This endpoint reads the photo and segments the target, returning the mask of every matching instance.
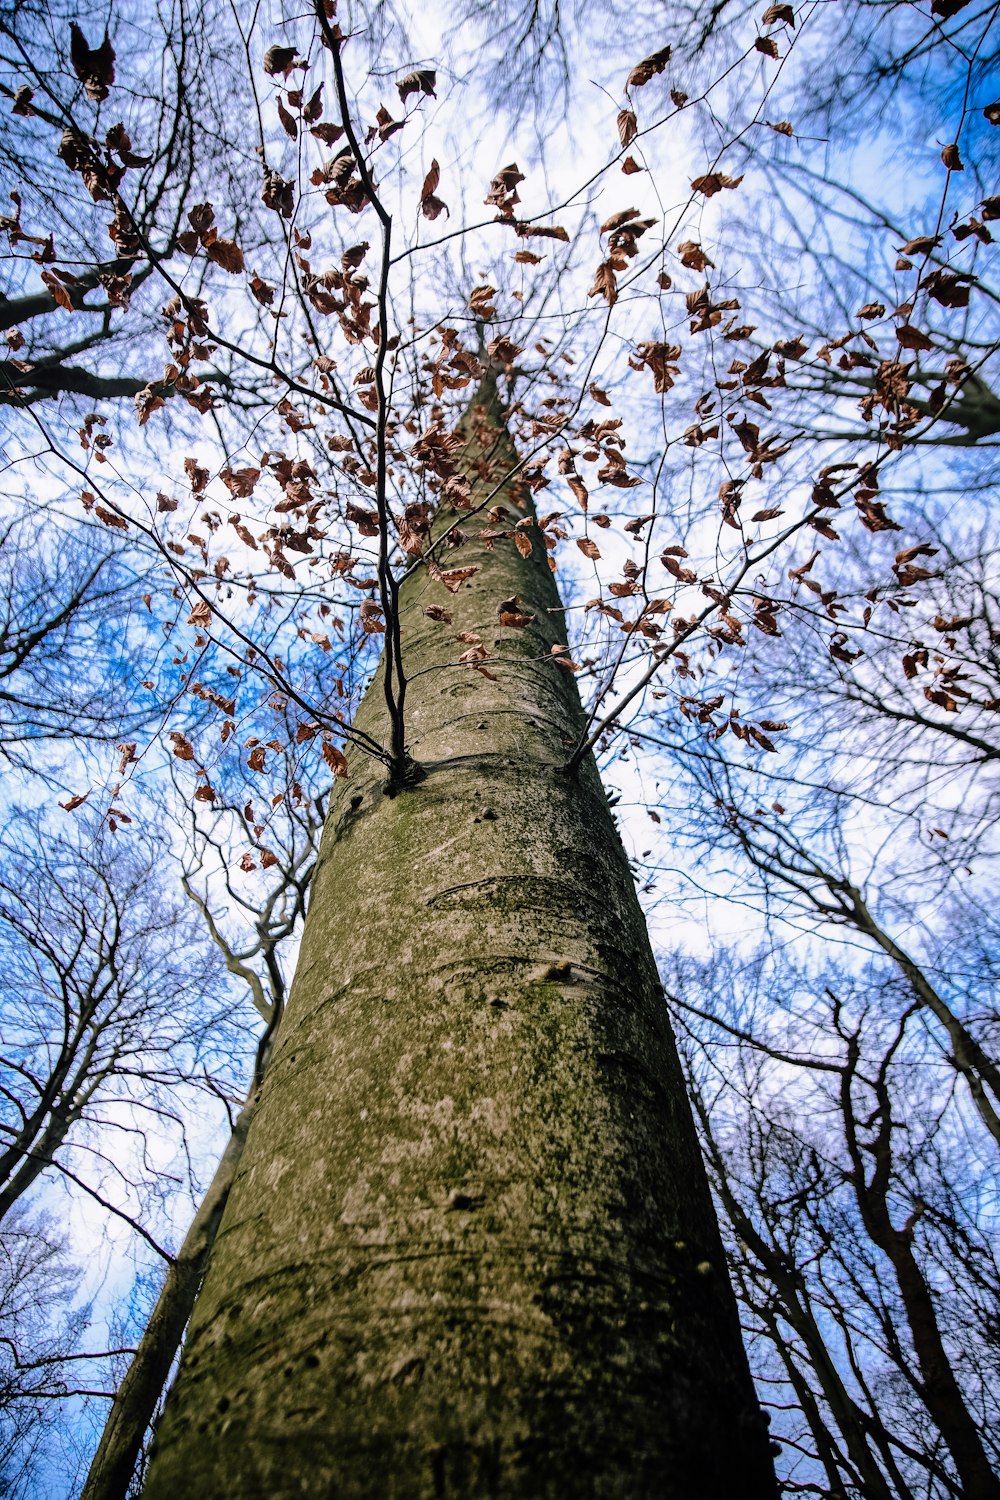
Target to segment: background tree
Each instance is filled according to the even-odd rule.
[[[57,782],[60,757],[53,754],[54,741],[85,755],[88,747],[124,742],[155,725],[164,705],[136,703],[136,680],[121,646],[124,637],[137,641],[144,632],[141,593],[146,588],[141,559],[120,557],[93,528],[74,528],[39,545],[37,516],[10,517],[0,538],[0,565],[3,581],[3,615],[0,624],[0,697],[4,709],[0,753],[9,764],[34,775],[48,772]],[[95,661],[108,664],[101,674],[94,673]]]
[[[51,1220],[33,1218],[18,1207],[5,1219],[0,1266],[0,1302],[4,1330],[0,1351],[0,1470],[6,1493],[19,1498],[31,1494],[44,1467],[46,1428],[56,1402],[64,1400],[82,1366],[71,1360],[86,1315],[72,1305],[80,1276],[67,1257],[57,1227]]]
[[[136,839],[110,859],[108,850],[88,849],[89,837],[56,840],[44,833],[38,818],[25,815],[8,837],[2,895],[6,1005],[2,1085],[6,1120],[0,1171],[0,1212],[6,1213],[46,1170],[56,1168],[79,1180],[68,1159],[104,1161],[102,1172],[130,1153],[110,1147],[110,1132],[140,1133],[171,1108],[171,1093],[187,1077],[193,1077],[221,1039],[212,1038],[211,979],[190,918],[168,898],[157,877],[157,849]],[[177,1069],[183,1046],[189,1050],[187,1069]],[[93,1125],[100,1120],[103,1140],[93,1139]]]
[[[995,1363],[996,1260],[980,1195],[982,1137],[949,1083],[949,1066],[929,1040],[905,987],[867,973],[782,971],[782,1004],[770,1003],[775,961],[769,956],[719,975],[718,965],[683,975],[689,990],[695,977],[704,980],[709,1008],[679,1006],[698,1042],[693,1056],[702,1081],[694,1086],[717,1191],[729,1222],[730,1246],[760,1375],[770,1368],[772,1431],[789,1448],[790,1479],[816,1483],[823,1494],[895,1495],[960,1493],[972,1483],[967,1464],[983,1466],[981,1483],[992,1483]]]

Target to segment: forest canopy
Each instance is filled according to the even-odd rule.
[[[343,830],[375,784],[403,808],[428,777],[429,686],[486,734],[512,765],[539,740],[561,776],[586,778],[595,755],[649,928],[782,1494],[872,1498],[997,1494],[1000,1345],[997,1185],[1000,1065],[994,873],[1000,680],[996,481],[1000,431],[996,6],[961,0],[772,4],[315,4],[245,10],[208,0],[110,5],[99,20],[57,0],[0,13],[3,283],[0,750],[5,770],[0,868],[0,1305],[0,1474],[12,1496],[79,1495],[104,1430],[130,1427],[117,1485],[84,1494],[137,1493],[159,1405],[281,1033],[331,789]],[[456,882],[495,806],[478,800],[449,857]],[[149,1353],[147,1320],[172,1297],[174,1332]],[[559,593],[525,592],[521,563],[550,571]],[[528,766],[523,807],[549,817]]]

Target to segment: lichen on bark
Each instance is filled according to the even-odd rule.
[[[735,1307],[653,959],[629,868],[592,758],[570,776],[564,766],[584,722],[575,680],[550,651],[566,641],[560,599],[537,527],[527,559],[508,541],[484,541],[474,519],[456,562],[480,568],[453,596],[419,569],[402,586],[400,612],[408,676],[407,743],[421,775],[401,789],[359,756],[333,794],[292,994],[154,1451],[145,1495],[385,1497],[390,1500],[480,1496],[717,1499],[775,1494],[765,1430],[740,1343]],[[457,632],[477,633],[491,652],[488,677],[457,661]],[[499,630],[496,603],[516,593],[535,621],[524,631]],[[385,700],[376,681],[358,713],[361,728],[382,740]],[[494,472],[512,469],[516,457],[490,400]],[[531,514],[526,492],[515,481],[497,498],[521,516]],[[483,457],[481,414],[478,439],[466,421],[468,467]],[[450,626],[423,612],[434,603],[448,608]]]

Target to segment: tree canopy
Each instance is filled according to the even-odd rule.
[[[0,1452],[13,1493],[40,1494],[53,1467],[85,1465],[115,1384],[281,1021],[329,784],[378,773],[395,790],[414,778],[408,694],[429,631],[458,690],[526,672],[575,677],[586,711],[564,764],[597,754],[644,902],[721,1218],[758,1391],[771,1412],[784,1494],[952,1496],[997,1458],[996,1166],[1000,1111],[993,871],[1000,666],[995,485],[1000,416],[995,6],[970,0],[793,5],[335,5],[245,12],[203,0],[165,10],[138,1],[84,21],[70,5],[24,3],[0,18],[5,254],[0,749],[4,759],[2,1153],[9,1166],[12,1279],[36,1285],[0,1355]],[[494,599],[495,631],[454,628],[480,546],[548,559],[560,587],[560,635],[516,593]],[[459,423],[486,378],[517,452],[471,459]],[[35,1419],[65,1401],[73,1441],[57,1456]],[[78,1272],[94,1244],[111,1245],[114,1291]],[[385,730],[355,718],[380,659]],[[399,607],[405,585],[420,587],[419,619]]]

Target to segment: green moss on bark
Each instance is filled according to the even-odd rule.
[[[390,796],[374,765],[352,757],[352,778],[333,794],[293,993],[157,1443],[146,1500],[172,1500],[179,1489],[210,1496],[465,1497],[720,1497],[774,1494],[765,1431],[749,1381],[715,1224],[646,932],[623,851],[592,761],[572,779],[561,767],[582,723],[574,678],[551,659],[551,643],[564,640],[558,594],[538,537],[531,557],[471,539],[457,557],[482,569],[454,598],[419,572],[403,588],[410,750],[424,772],[419,784]],[[457,661],[456,631],[496,637],[496,602],[516,592],[537,619],[482,676]],[[368,734],[383,735],[381,686],[372,686],[359,717]],[[428,603],[443,603],[454,616],[449,628],[422,613]]]

